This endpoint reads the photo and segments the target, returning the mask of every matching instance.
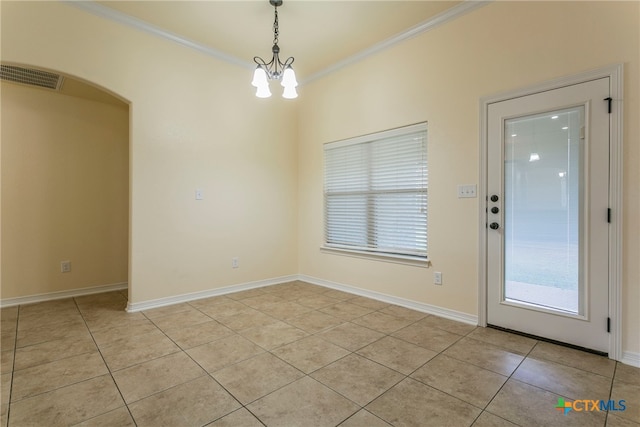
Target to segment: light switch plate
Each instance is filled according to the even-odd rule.
[[[473,198],[477,197],[477,185],[473,184],[469,185],[458,185],[458,198]]]
[[[62,261],[61,264],[61,271],[62,273],[66,273],[71,272],[71,262],[69,261]]]
[[[437,285],[442,285],[442,273],[440,272],[434,272],[434,284]]]

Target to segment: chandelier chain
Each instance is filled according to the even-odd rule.
[[[275,17],[273,26],[274,36],[273,44],[277,46],[279,39],[279,29],[278,16],[277,7],[275,7]]]

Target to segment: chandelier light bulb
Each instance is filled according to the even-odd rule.
[[[268,86],[268,79],[267,74],[263,68],[259,66],[258,66],[254,72],[253,80],[251,84],[255,87],[258,88],[262,86]]]
[[[285,86],[284,89],[283,94],[283,98],[290,99],[294,99],[298,97],[298,95],[295,86]]]
[[[268,84],[266,84],[258,87],[257,86],[256,96],[259,98],[267,98],[271,97],[272,94],[269,88]]]
[[[298,83],[296,79],[295,73],[291,66],[288,66],[284,71],[281,83],[282,86],[286,88],[287,87],[294,87],[294,88],[298,86]]]

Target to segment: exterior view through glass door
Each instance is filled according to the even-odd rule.
[[[572,314],[584,313],[584,301],[580,301],[580,296],[585,294],[577,289],[585,282],[580,280],[580,234],[581,204],[584,200],[582,180],[584,157],[583,145],[584,115],[584,105],[567,109],[505,120],[504,133],[506,137],[504,169],[504,191],[505,299],[527,304],[531,304]]]
[[[589,82],[490,104],[488,111],[488,159],[487,242],[488,306],[487,319],[489,324],[548,338],[604,352],[608,351],[607,319],[608,315],[608,233],[609,121],[605,100],[609,95],[609,78],[603,78]]]

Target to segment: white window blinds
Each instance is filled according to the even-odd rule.
[[[427,131],[426,123],[420,124],[342,141],[326,144],[324,151],[325,180],[324,185],[325,247],[386,254],[414,256],[427,258],[427,191],[428,185],[426,141]]]

